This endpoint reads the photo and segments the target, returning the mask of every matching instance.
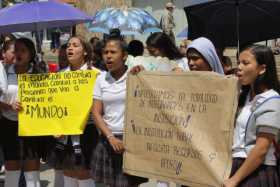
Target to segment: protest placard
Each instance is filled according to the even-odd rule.
[[[19,136],[32,136],[55,135],[69,135],[82,134],[86,123],[88,119],[88,115],[92,105],[94,83],[99,71],[91,70],[87,70],[85,71],[73,71],[57,73],[41,74],[23,74],[18,76],[19,84],[19,99],[22,105],[23,109],[19,114]]]
[[[154,72],[142,72],[136,76],[134,75],[129,75],[127,86],[128,91],[127,96],[124,143],[126,148],[123,167],[125,172],[134,175],[150,178],[154,178],[165,181],[171,181],[189,186],[206,187],[214,187],[221,186],[223,181],[229,176],[231,164],[231,151],[234,121],[237,104],[238,88],[237,79],[233,77],[227,77],[211,72],[164,73]]]

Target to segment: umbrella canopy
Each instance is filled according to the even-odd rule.
[[[88,25],[88,29],[93,32],[99,32],[108,34],[110,29],[116,28],[120,29],[122,35],[132,35],[146,33],[155,32],[159,32],[161,31],[159,25],[159,24],[155,18],[146,11],[141,9],[135,8],[128,8],[124,9],[118,8],[106,8],[108,9],[101,10],[97,12],[93,18],[93,21]]]
[[[28,3],[21,3],[10,7],[4,8],[0,10],[0,33],[22,32],[27,31],[37,31],[42,30],[48,28],[60,27],[65,26],[71,26],[80,23],[88,22],[92,20],[91,17],[87,15],[83,12],[77,9],[70,5],[53,1],[45,1],[37,2],[39,1],[35,1]]]
[[[183,6],[185,7],[186,6],[190,6],[203,3],[212,1],[216,1],[214,0],[186,0],[188,1],[183,1]]]
[[[186,26],[181,32],[176,35],[177,38],[188,38],[188,29]]]
[[[188,39],[194,39],[203,36],[208,37],[218,47],[233,46],[237,46],[246,44],[271,39],[276,38],[280,36],[280,0],[217,0],[215,1],[209,2],[187,7],[184,8],[188,21]]]

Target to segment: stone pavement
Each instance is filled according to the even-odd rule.
[[[40,187],[53,187],[54,173],[53,169],[48,168],[45,166],[43,166],[41,170],[41,176],[40,174],[41,180],[41,184],[42,186]],[[147,183],[143,183],[145,184],[140,185],[140,187],[155,187],[156,185],[156,180],[151,180]],[[105,187],[105,185],[99,184],[98,183],[96,187]],[[170,187],[176,187],[176,186],[173,182]],[[1,184],[0,186],[1,187]]]
[[[50,168],[45,164],[43,164],[42,163],[40,176],[41,180],[41,187],[53,187],[54,183],[54,170]],[[157,181],[153,180],[148,181],[150,182],[140,185],[140,187],[154,187],[156,186],[156,182]],[[0,187],[4,187],[4,175],[0,175]],[[99,184],[97,184],[96,187],[105,187],[105,185]],[[176,187],[176,186],[173,182],[170,187]]]

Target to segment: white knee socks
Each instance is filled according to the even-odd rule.
[[[27,171],[29,172],[24,172],[24,174],[26,182],[26,187],[40,187],[40,180],[39,171]]]
[[[169,187],[169,182],[159,181],[157,181],[157,187]]]
[[[73,146],[78,145],[80,145],[80,136],[78,135],[73,135],[71,136],[72,144]]]
[[[83,180],[78,180],[78,183],[79,187],[95,187],[95,183],[94,180],[90,179],[87,179]]]
[[[8,169],[5,173],[5,181],[4,186],[7,187],[15,187],[19,185],[19,183],[20,171],[18,170],[14,170],[10,171],[12,170],[8,171]]]
[[[64,175],[64,186],[67,187],[95,187],[95,183],[94,180],[91,179],[79,180],[75,178],[69,177]]]
[[[77,179],[70,177],[64,175],[64,186],[67,187],[78,187],[78,183]]]
[[[64,186],[64,182],[63,171],[61,170],[55,170],[54,173],[55,171],[54,180],[54,187],[63,187]]]

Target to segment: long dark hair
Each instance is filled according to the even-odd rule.
[[[42,72],[41,72],[39,67],[38,64],[38,59],[35,46],[32,40],[31,40],[27,38],[19,38],[17,39],[16,39],[15,43],[21,43],[26,46],[26,47],[28,50],[30,54],[30,65],[32,68],[32,73],[44,73]]]
[[[157,32],[155,33],[154,33],[149,36],[146,41],[146,45],[152,47],[159,49],[163,55],[165,55],[168,59],[172,60],[176,60],[182,58],[183,58],[183,56],[180,52],[179,50],[167,34],[161,32]]]
[[[5,52],[9,50],[11,46],[12,46],[16,43],[15,42],[14,40],[7,40],[9,41],[5,41],[3,44],[3,45],[2,49],[4,53]]]
[[[272,89],[279,93],[280,93],[280,86],[279,81],[277,76],[277,72],[275,58],[272,51],[269,47],[261,45],[249,45],[241,50],[241,52],[247,50],[249,50],[254,56],[259,66],[260,65],[266,65],[266,70],[263,74],[258,76],[254,83],[253,87],[255,94],[259,94],[262,92],[262,88],[264,87],[268,89]],[[246,86],[242,86],[242,89],[241,94],[239,100],[239,106],[242,106],[241,107],[245,105],[246,98],[248,94],[251,89],[250,85]]]
[[[109,35],[108,34],[106,39],[105,41],[104,48],[108,42],[112,41],[116,41],[119,45],[120,49],[121,47],[122,52],[127,53],[128,49],[128,46],[125,40],[124,39],[124,38],[120,33],[119,29],[115,29],[111,30],[111,31]]]
[[[70,37],[68,41],[68,42],[73,38],[77,38],[80,42],[85,52],[86,52],[85,59],[84,59],[87,64],[87,69],[92,69],[93,65],[92,66],[93,61],[92,63],[93,59],[92,48],[89,42],[87,42],[85,38],[80,35],[75,35],[71,37]]]
[[[129,42],[128,47],[128,54],[129,54],[135,57],[138,56],[142,56],[144,52],[144,46],[142,42],[138,40],[133,40]]]

